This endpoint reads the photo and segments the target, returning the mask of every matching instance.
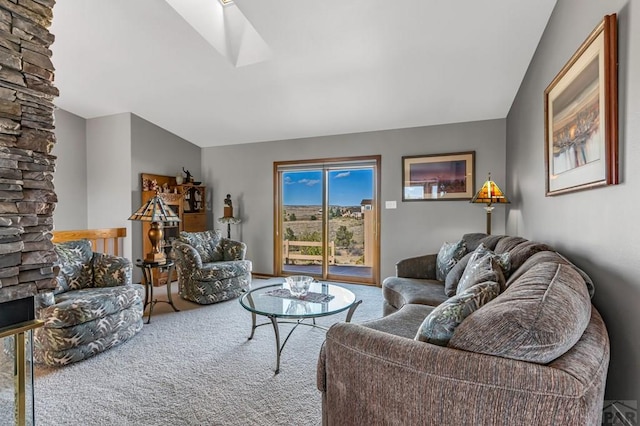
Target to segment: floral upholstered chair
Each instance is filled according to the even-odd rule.
[[[245,260],[247,247],[244,243],[221,237],[220,231],[212,230],[201,232],[181,232],[179,238],[172,242],[172,256],[175,261],[178,274],[179,293],[182,298],[200,304],[211,304],[235,298],[242,294],[246,289],[250,288],[252,264],[250,260]]]
[[[144,287],[138,284],[132,284],[132,265],[130,259],[99,253],[93,253],[90,241],[82,240],[54,244],[60,270],[57,277],[57,286],[53,293],[39,294],[36,309],[37,318],[44,321],[44,326],[34,331],[34,357],[37,362],[53,366],[61,366],[85,359],[127,341],[142,329],[142,320],[144,297]]]

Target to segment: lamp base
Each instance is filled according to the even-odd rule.
[[[165,263],[166,261],[166,255],[163,253],[147,253],[144,258],[145,262],[160,263]]]

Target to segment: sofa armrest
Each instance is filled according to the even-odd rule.
[[[223,250],[223,261],[229,261],[244,260],[246,255],[247,247],[245,243],[225,238],[222,238],[221,242]]]
[[[406,278],[430,279],[435,280],[436,278],[436,262],[437,254],[429,254],[427,255],[420,256],[402,260],[396,263],[396,276]]]
[[[49,291],[49,292],[38,293],[34,298],[34,302],[36,313],[37,313],[41,310],[55,305],[55,296],[53,292]]]
[[[123,285],[127,285],[132,283],[132,271],[133,267],[131,261],[127,258],[101,253],[94,253],[92,260],[93,276],[93,287],[113,287]]]
[[[172,249],[171,256],[176,263],[176,266],[181,269],[184,268],[188,270],[201,269],[203,265],[202,259],[197,250],[193,246],[176,240],[172,241]]]
[[[323,393],[325,424],[394,424],[399,421],[404,424],[438,424],[445,418],[449,424],[497,424],[509,418],[510,424],[595,424],[593,416],[597,417],[601,407],[604,378],[608,362],[601,362],[592,373],[592,382],[584,383],[570,372],[553,367],[458,350],[417,341],[350,323],[338,323],[330,328],[320,355],[317,376],[317,387]],[[585,401],[598,409],[585,411]]]

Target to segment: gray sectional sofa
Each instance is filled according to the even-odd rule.
[[[517,237],[468,234],[462,237],[465,255],[451,266],[443,280],[437,280],[437,253],[400,261],[397,265],[397,276],[388,278],[383,282],[384,317],[364,324],[336,323],[328,332],[318,361],[317,382],[322,395],[323,425],[359,424],[552,425],[600,425],[609,356],[609,340],[603,320],[591,302],[595,286],[586,274],[549,246]],[[481,249],[491,250],[491,259],[508,258],[508,265],[472,289],[457,293],[456,285],[467,279],[473,253]],[[475,300],[468,311],[451,309],[453,300]],[[488,287],[496,292],[487,301],[468,292]],[[448,329],[442,325],[453,319],[456,326]],[[443,340],[439,340],[442,330],[452,332]]]

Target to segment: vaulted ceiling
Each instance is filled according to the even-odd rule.
[[[56,86],[61,90],[57,106],[87,119],[125,112],[133,113],[201,147],[287,139],[500,118],[506,117],[554,6],[557,0],[239,0],[219,18],[212,18],[211,26],[234,37],[226,40],[226,48],[240,50],[242,58],[224,53],[182,16],[209,16],[209,7],[203,7],[203,0],[178,0],[193,13],[180,13],[164,0],[59,0],[54,8],[52,31],[56,36],[53,59],[56,70]],[[264,42],[261,62],[246,60],[249,32],[245,31],[230,32],[231,14],[241,12]]]

